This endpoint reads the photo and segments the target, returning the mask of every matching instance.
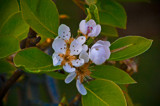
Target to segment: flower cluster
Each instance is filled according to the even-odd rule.
[[[88,51],[88,45],[85,44],[85,43],[89,36],[90,37],[96,37],[100,34],[101,30],[101,26],[96,24],[94,20],[90,19],[87,23],[86,20],[82,20],[79,25],[79,32],[84,36],[79,36],[75,39],[72,37],[71,36],[70,28],[67,26],[63,24],[60,25],[58,31],[58,35],[53,42],[52,47],[54,50],[55,51],[52,57],[53,59],[53,64],[54,66],[61,65],[63,68],[65,72],[69,73],[65,80],[65,83],[69,83],[74,79],[76,78],[76,85],[78,90],[82,95],[86,95],[88,93],[87,92],[82,83],[84,82],[84,79],[86,81],[91,78],[90,75],[91,73],[89,69],[88,68],[89,66],[92,62],[96,64],[97,65],[103,64],[110,56],[110,51],[109,46],[110,48],[110,42],[106,41],[98,40]]]

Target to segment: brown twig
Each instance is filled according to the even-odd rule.
[[[7,93],[9,89],[18,79],[24,72],[23,70],[19,69],[15,71],[13,75],[9,78],[9,81],[8,79],[2,88],[1,87],[0,94],[0,101],[2,101],[2,100]]]

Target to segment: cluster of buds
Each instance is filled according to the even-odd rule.
[[[93,63],[97,65],[103,64],[110,56],[110,52],[111,53],[109,48],[110,46],[110,42],[100,40],[95,43],[92,47],[88,49],[88,45],[85,44],[85,43],[89,37],[96,37],[100,34],[101,30],[101,26],[99,24],[97,25],[95,21],[91,19],[87,23],[86,20],[82,20],[79,25],[79,32],[80,32],[82,36],[78,36],[76,39],[72,37],[71,36],[70,28],[67,26],[63,24],[60,25],[58,31],[58,35],[55,39],[52,44],[52,48],[53,48],[55,52],[54,52],[52,57],[53,59],[53,65],[56,66],[61,65],[63,68],[65,72],[69,73],[65,80],[65,83],[69,83],[74,79],[76,78],[76,85],[78,90],[82,95],[86,95],[88,93],[87,92],[83,85],[83,82],[86,81],[91,78],[90,76],[91,72],[88,68],[91,63]]]

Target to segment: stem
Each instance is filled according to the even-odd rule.
[[[13,75],[9,78],[1,89],[0,92],[0,101],[2,101],[4,97],[7,93],[9,89],[19,78],[24,72],[23,70],[19,69],[15,71]]]

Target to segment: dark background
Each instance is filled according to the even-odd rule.
[[[128,18],[127,25],[127,29],[125,30],[119,30],[119,32],[120,36],[131,35],[138,35],[153,39],[153,44],[149,50],[143,54],[138,57],[138,72],[133,75],[133,78],[139,83],[132,85],[129,86],[129,93],[133,101],[136,105],[149,106],[160,106],[160,58],[160,3],[158,0],[156,1],[152,0],[151,3],[123,3],[124,7],[126,10]]]

